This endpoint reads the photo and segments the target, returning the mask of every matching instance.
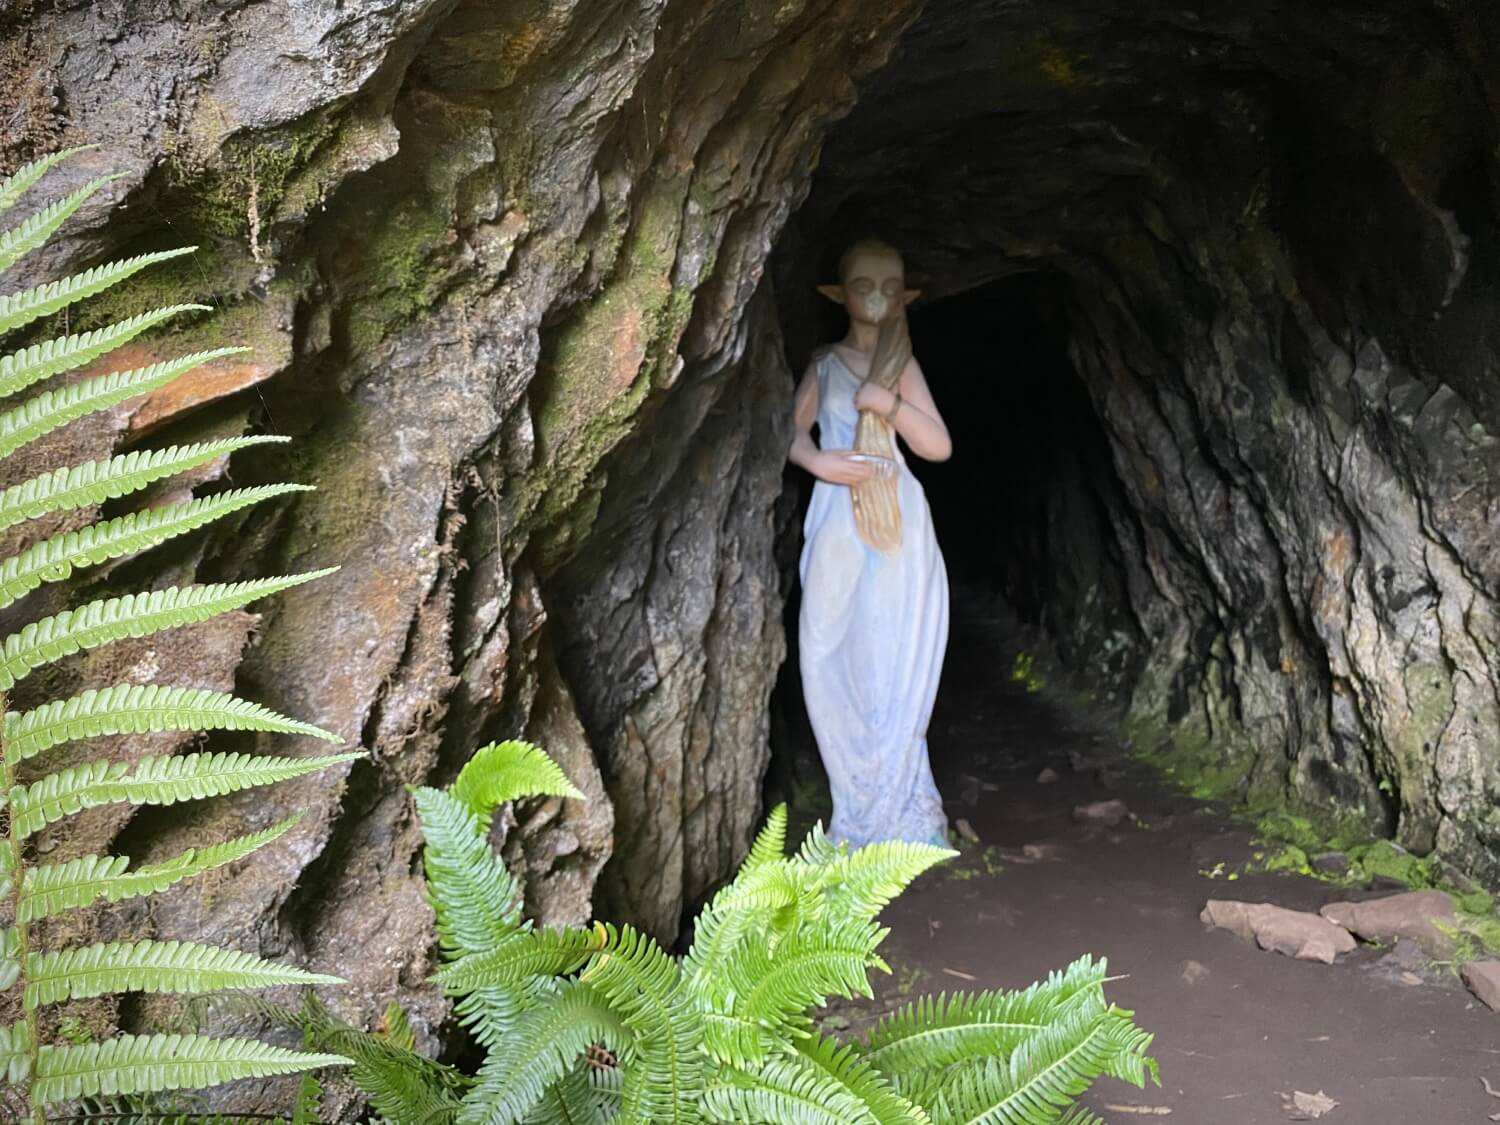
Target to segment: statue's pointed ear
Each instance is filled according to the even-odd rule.
[[[842,285],[818,285],[816,288],[819,293],[835,303],[841,305],[845,303],[845,293]]]
[[[903,295],[903,300],[904,304],[909,306],[921,296],[921,290],[917,289],[905,289]]]

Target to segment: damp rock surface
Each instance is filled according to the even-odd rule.
[[[401,0],[358,11],[296,0],[202,4],[16,4],[0,14],[10,126],[0,144],[3,168],[63,144],[103,141],[48,184],[56,194],[104,171],[124,174],[6,284],[186,242],[201,250],[91,303],[75,331],[171,301],[206,301],[217,313],[146,341],[131,365],[226,341],[253,345],[255,362],[219,369],[79,439],[93,457],[145,436],[153,446],[259,430],[295,438],[236,458],[235,485],[291,478],[318,486],[160,563],[172,582],[340,564],[338,576],[282,594],[213,642],[201,664],[176,648],[132,650],[129,668],[237,691],[333,731],[369,758],[244,797],[90,823],[90,846],[114,844],[145,863],[303,810],[299,826],[215,885],[109,911],[100,936],[217,939],[350,978],[339,1002],[361,1022],[399,999],[430,1050],[448,1009],[428,984],[433,948],[407,784],[446,784],[479,743],[526,734],[548,743],[590,800],[519,806],[496,823],[534,916],[562,921],[601,911],[667,940],[746,850],[758,818],[795,506],[779,501],[793,375],[824,328],[806,302],[845,238],[873,227],[902,245],[934,318],[913,335],[963,451],[985,452],[978,491],[1015,518],[984,519],[989,574],[1067,660],[1129,714],[1138,751],[1170,750],[1179,775],[1204,791],[1297,800],[1493,884],[1500,880],[1499,552],[1493,532],[1500,488],[1497,8],[1474,0],[1384,0],[1300,8],[1258,0],[1209,12],[1075,0],[741,2]],[[1000,282],[1042,311],[1076,377],[1006,413],[963,398],[964,385],[1020,385],[987,318],[940,307]],[[225,1110],[267,1108],[254,1088]]]

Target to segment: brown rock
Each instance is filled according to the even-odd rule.
[[[1289,910],[1269,903],[1252,903],[1224,900],[1209,900],[1200,916],[1205,924],[1228,930],[1247,940],[1254,940],[1261,948],[1301,959],[1332,963],[1337,955],[1355,949],[1356,943],[1346,930],[1314,914]]]
[[[1073,810],[1073,819],[1080,823],[1114,828],[1130,815],[1130,811],[1123,801],[1117,798],[1112,800],[1094,802],[1077,806]]]
[[[1492,1010],[1500,1011],[1500,960],[1475,960],[1463,965],[1462,976],[1465,983],[1479,1000]]]
[[[1429,890],[1405,893],[1363,902],[1342,902],[1325,905],[1320,912],[1323,917],[1368,941],[1393,941],[1401,937],[1413,941],[1431,956],[1439,958],[1450,956],[1454,949],[1453,940],[1437,926],[1455,927],[1457,923],[1451,898],[1444,891]]]

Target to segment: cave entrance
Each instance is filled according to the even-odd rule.
[[[953,439],[954,456],[941,464],[906,455],[926,493],[952,590],[950,645],[929,734],[933,769],[945,791],[959,787],[955,771],[973,766],[973,753],[953,754],[968,727],[974,699],[1028,678],[1025,659],[1043,636],[1065,665],[1090,668],[1089,686],[1114,702],[1130,670],[1119,666],[1133,646],[1111,643],[1108,633],[1131,627],[1108,611],[1124,603],[1124,574],[1109,514],[1123,503],[1107,439],[1083,381],[1070,358],[1071,325],[1077,313],[1070,280],[1053,270],[1032,268],[912,306],[909,315],[913,345]],[[790,649],[773,698],[773,762],[769,795],[827,809],[826,784],[802,700],[796,636],[801,591],[796,575],[806,509],[813,481],[793,466],[787,472],[780,554],[790,595],[785,617]],[[811,346],[838,339],[844,328],[842,311],[785,294],[789,362],[793,371],[804,371]]]

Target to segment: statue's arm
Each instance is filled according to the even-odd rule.
[[[819,392],[815,362],[809,366],[797,388],[794,401],[794,434],[788,454],[788,461],[805,469],[819,479],[830,483],[851,485],[870,478],[876,469],[868,463],[851,459],[851,451],[821,451],[810,433],[817,417],[819,404]]]
[[[947,427],[933,399],[924,374],[913,356],[908,362],[900,380],[901,405],[894,420],[894,426],[911,451],[919,457],[930,462],[946,462],[952,455],[952,441]]]

